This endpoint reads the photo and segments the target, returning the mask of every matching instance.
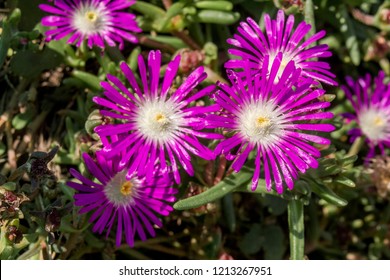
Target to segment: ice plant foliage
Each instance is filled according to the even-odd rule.
[[[345,78],[348,86],[343,85],[341,86],[346,95],[346,96],[351,103],[356,113],[352,114],[348,113],[344,114],[348,119],[356,121],[358,128],[354,128],[349,132],[352,136],[351,140],[353,140],[360,136],[365,136],[370,149],[367,157],[370,158],[375,155],[375,148],[378,146],[382,154],[385,154],[385,146],[390,147],[390,84],[384,82],[385,74],[382,70],[377,77],[375,77],[373,82],[370,75],[368,74],[364,77],[360,77],[356,82],[350,77]]]
[[[110,46],[115,46],[118,42],[120,49],[124,47],[124,39],[133,43],[137,43],[137,38],[131,33],[143,31],[138,26],[135,20],[135,15],[127,12],[124,10],[134,4],[136,0],[56,0],[52,5],[46,4],[39,4],[40,9],[51,14],[42,18],[42,25],[54,28],[45,32],[48,40],[58,40],[70,35],[68,43],[80,46],[85,39],[90,49],[94,46],[104,48],[106,43]]]
[[[168,204],[175,201],[175,195],[178,191],[170,186],[173,184],[170,176],[167,176],[166,171],[154,167],[153,174],[154,176],[150,179],[137,175],[136,173],[128,174],[126,169],[121,170],[117,164],[117,159],[113,160],[107,160],[99,153],[97,153],[95,162],[88,154],[82,154],[87,168],[93,177],[97,179],[93,181],[83,176],[75,169],[71,169],[70,173],[81,182],[68,181],[67,185],[78,191],[74,196],[76,206],[81,206],[80,213],[92,212],[89,222],[94,223],[93,231],[102,234],[105,230],[107,237],[115,224],[116,226],[116,245],[120,246],[124,234],[127,244],[132,247],[137,234],[142,240],[146,240],[148,235],[155,237],[154,224],[161,228],[162,224],[157,215],[166,216],[174,209]]]
[[[138,62],[140,78],[140,85],[136,80],[135,76],[126,63],[119,65],[130,85],[130,90],[116,77],[112,75],[106,75],[110,82],[102,82],[105,97],[95,97],[94,102],[110,110],[101,110],[101,114],[121,120],[121,123],[103,125],[98,126],[95,130],[101,138],[104,146],[103,150],[108,158],[112,158],[120,153],[124,154],[120,162],[120,166],[127,166],[130,174],[136,171],[141,175],[150,176],[155,163],[159,162],[163,168],[172,168],[176,182],[180,183],[179,167],[182,166],[185,171],[192,176],[194,172],[190,153],[208,160],[214,159],[214,153],[199,141],[198,137],[209,139],[217,139],[224,138],[220,135],[202,130],[206,125],[205,116],[220,109],[218,105],[204,106],[188,106],[192,103],[211,92],[216,86],[209,86],[195,93],[193,91],[197,85],[205,79],[207,75],[202,66],[192,72],[178,88],[172,87],[180,62],[180,56],[176,56],[167,66],[164,78],[160,81],[160,75],[161,55],[160,51],[150,51],[146,66],[143,57],[139,56]],[[114,135],[117,140],[113,140]]]
[[[301,68],[303,77],[310,77],[318,81],[333,85],[338,84],[334,81],[335,75],[329,71],[330,67],[327,62],[312,60],[315,58],[324,58],[332,56],[326,44],[311,47],[309,46],[325,36],[324,30],[318,32],[305,41],[304,38],[311,29],[311,25],[304,22],[299,23],[294,32],[294,15],[289,15],[286,21],[283,11],[279,9],[276,20],[272,20],[268,14],[264,15],[265,33],[261,30],[259,26],[253,19],[249,18],[241,23],[233,37],[227,40],[228,43],[235,47],[228,50],[232,54],[242,59],[232,59],[225,63],[225,67],[229,69],[242,69],[245,67],[250,67],[254,74],[259,73],[264,66],[264,59],[267,55],[271,61],[270,66],[279,52],[283,52],[283,59],[277,77],[278,79],[287,65],[290,61],[294,61],[297,68]]]
[[[264,66],[259,74],[255,76],[251,74],[249,69],[244,71],[244,77],[239,77],[232,71],[228,71],[229,78],[233,86],[220,83],[219,88],[215,95],[215,100],[223,109],[221,116],[210,116],[211,121],[216,125],[225,129],[231,136],[218,144],[215,150],[216,154],[225,153],[228,159],[233,160],[232,167],[237,173],[247,160],[251,152],[254,152],[255,169],[252,182],[252,190],[256,189],[263,168],[267,189],[271,190],[273,183],[278,193],[283,193],[283,181],[290,190],[294,187],[294,181],[298,176],[298,171],[303,173],[309,168],[319,167],[316,159],[321,155],[318,150],[309,143],[330,144],[329,140],[317,135],[316,132],[329,132],[334,130],[334,126],[330,124],[320,124],[318,120],[333,118],[332,112],[323,112],[322,109],[327,108],[331,103],[318,100],[326,92],[321,89],[312,89],[313,79],[308,78],[298,83],[301,78],[301,69],[296,67],[291,60],[285,67],[282,53],[278,53],[275,57],[265,56],[263,60]],[[279,78],[280,68],[284,68]]]

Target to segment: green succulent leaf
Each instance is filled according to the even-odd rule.
[[[353,22],[352,21],[345,6],[340,4],[341,18],[346,21],[342,24],[341,29],[341,33],[344,35],[347,49],[348,49],[351,60],[354,65],[359,65],[361,60],[361,56],[359,48],[358,40]]]
[[[352,187],[352,188],[356,186],[355,182],[354,182],[350,179],[345,176],[338,176],[334,181],[334,182],[344,185],[348,187]]]
[[[315,193],[329,203],[334,205],[337,206],[345,206],[349,203],[347,201],[339,196],[331,189],[325,185],[317,181],[312,180],[314,181],[308,182],[313,192]]]
[[[200,9],[221,10],[219,11],[231,11],[233,8],[233,4],[229,1],[200,1],[195,3],[195,7],[196,7]]]
[[[135,48],[134,48],[127,59],[127,63],[133,72],[136,72],[138,68],[138,57],[141,52],[141,48],[139,46]]]
[[[0,39],[0,66],[2,66],[4,62],[7,55],[8,50],[10,45],[10,41],[12,36],[10,27],[8,22],[4,21],[2,27],[3,30],[2,31]]]
[[[342,164],[343,166],[347,166],[354,163],[358,158],[358,156],[356,155],[351,155],[353,156],[349,156],[342,158],[344,159],[339,160]]]
[[[216,185],[202,193],[198,195],[185,199],[179,201],[173,206],[177,210],[186,210],[196,208],[221,198],[227,194],[233,191],[237,188],[241,186],[246,185],[253,175],[253,170],[246,167],[243,167],[240,172],[234,173],[227,177]]]
[[[14,74],[22,76],[28,78],[32,78],[37,76],[44,70],[48,69],[52,69],[58,66],[63,60],[63,56],[57,52],[46,47],[43,51],[40,51],[29,49],[17,52],[13,57],[10,64],[10,67]],[[28,67],[25,66],[28,62]]]
[[[238,244],[242,252],[246,254],[254,254],[260,251],[262,246],[264,242],[264,237],[262,237],[262,231],[263,229],[261,224],[253,224],[248,232],[246,233]]]
[[[12,120],[12,125],[16,130],[20,130],[24,128],[30,123],[31,123],[36,114],[36,112],[33,108],[29,107],[25,112],[15,115],[15,116]]]
[[[230,12],[214,10],[202,10],[197,13],[196,18],[198,22],[219,24],[228,25],[235,23],[239,19],[240,15],[239,13],[235,12]]]
[[[284,235],[282,230],[280,226],[274,225],[269,225],[264,227],[263,233],[265,241],[262,246],[264,250],[265,254],[265,259],[270,260],[275,260],[282,259],[285,251],[286,247],[284,243]]]
[[[90,89],[95,91],[99,91],[101,90],[100,83],[100,79],[94,75],[91,74],[80,70],[74,70],[72,74],[73,74],[74,77],[80,80],[86,84]]]
[[[131,9],[143,14],[153,19],[162,19],[166,14],[164,10],[159,7],[149,3],[141,1],[136,1],[136,3],[135,4],[131,6]]]
[[[168,9],[164,18],[160,23],[159,28],[159,29],[163,29],[166,28],[172,18],[180,14],[182,14],[183,10],[184,6],[185,8],[185,3],[183,2],[177,2],[173,4],[172,5],[169,9]]]
[[[8,182],[4,184],[1,187],[9,191],[15,191],[16,189],[16,183],[14,182]]]

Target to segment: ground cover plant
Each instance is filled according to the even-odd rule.
[[[0,259],[386,259],[390,258],[390,62],[390,1],[330,0],[215,0],[142,1],[130,0],[8,0],[0,2],[0,227]]]

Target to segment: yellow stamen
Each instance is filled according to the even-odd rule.
[[[131,194],[132,193],[132,189],[133,185],[130,181],[125,181],[127,182],[124,182],[121,186],[120,192],[125,196],[127,196]]]
[[[161,123],[165,123],[167,120],[167,119],[164,114],[160,113],[156,114],[155,118],[157,122]]]
[[[269,118],[265,117],[258,117],[256,121],[256,125],[259,127],[264,127],[269,125],[270,123],[270,122]]]
[[[384,124],[384,123],[383,119],[379,117],[375,117],[374,122],[375,126],[383,126]]]
[[[86,19],[90,21],[91,22],[95,22],[97,19],[98,18],[96,13],[91,11],[87,12],[85,14]]]

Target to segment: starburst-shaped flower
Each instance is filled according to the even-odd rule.
[[[385,74],[382,70],[372,82],[372,78],[369,74],[359,78],[355,81],[350,77],[346,77],[347,86],[343,85],[341,87],[345,93],[347,98],[351,103],[355,113],[347,113],[343,115],[350,120],[356,121],[358,127],[353,129],[349,132],[352,136],[350,141],[354,141],[359,136],[365,136],[367,142],[369,147],[368,159],[375,155],[375,149],[378,148],[383,155],[385,147],[390,147],[390,83],[385,83]]]
[[[243,78],[239,77],[232,71],[227,71],[232,87],[220,82],[219,89],[215,95],[215,101],[224,109],[220,116],[210,116],[210,122],[224,129],[230,137],[218,144],[215,150],[216,154],[225,153],[229,160],[234,160],[231,167],[238,172],[247,160],[251,152],[253,153],[255,166],[252,184],[252,190],[256,189],[261,175],[261,165],[263,170],[267,188],[269,191],[274,183],[278,193],[283,193],[284,182],[290,190],[294,185],[294,179],[298,178],[299,170],[302,174],[309,168],[317,168],[318,164],[316,158],[320,156],[319,150],[310,143],[329,144],[329,140],[318,135],[317,132],[329,132],[334,130],[334,125],[318,123],[318,120],[329,119],[333,117],[332,112],[324,112],[323,109],[329,107],[331,103],[318,100],[326,92],[322,89],[312,89],[313,79],[309,78],[297,83],[301,76],[301,69],[295,66],[292,60],[284,67],[282,53],[278,53],[275,57],[264,56],[264,66],[258,75],[252,75],[250,70],[246,70]],[[284,68],[282,72],[278,78],[280,68]]]
[[[324,29],[315,34],[305,41],[305,37],[311,29],[311,25],[304,22],[299,23],[295,30],[293,30],[295,18],[292,14],[286,19],[283,11],[279,9],[276,20],[272,20],[267,13],[264,17],[265,32],[264,34],[259,25],[251,18],[241,22],[236,34],[226,42],[235,47],[228,50],[230,54],[240,57],[242,59],[232,59],[225,63],[225,68],[238,70],[249,67],[254,75],[259,73],[264,66],[264,61],[265,57],[269,57],[270,62],[268,67],[271,67],[273,61],[280,51],[284,54],[281,62],[281,66],[278,71],[277,79],[279,78],[290,61],[294,62],[296,67],[301,69],[301,75],[304,77],[310,77],[318,81],[333,85],[338,85],[334,80],[335,75],[329,71],[330,67],[328,63],[323,61],[317,61],[318,58],[324,58],[332,56],[326,44],[310,46],[326,35]],[[243,74],[243,72],[239,72],[238,75]]]
[[[175,181],[180,184],[180,176],[179,172],[180,166],[190,175],[194,175],[194,170],[191,161],[191,153],[204,159],[209,160],[215,157],[213,151],[199,141],[199,138],[212,139],[220,139],[224,136],[203,129],[208,127],[205,117],[211,113],[219,110],[219,105],[201,106],[192,106],[201,98],[209,94],[216,86],[211,85],[197,92],[194,91],[197,85],[203,81],[207,76],[202,66],[196,69],[176,88],[172,87],[180,62],[180,56],[176,56],[167,66],[164,77],[160,84],[161,56],[160,51],[150,51],[146,67],[143,57],[139,56],[138,63],[140,80],[137,81],[134,74],[126,63],[119,65],[130,85],[130,90],[116,77],[112,75],[106,75],[110,82],[102,82],[105,98],[95,97],[94,102],[110,110],[100,110],[103,115],[122,121],[118,123],[98,126],[95,130],[102,140],[104,146],[103,150],[108,158],[113,157],[118,154],[124,152],[120,162],[120,166],[127,166],[130,173],[136,171],[141,175],[150,175],[157,160],[163,168],[167,166],[173,169]],[[117,140],[113,140],[112,136],[115,136]]]
[[[135,15],[127,12],[124,10],[134,4],[136,0],[58,0],[51,4],[39,4],[40,9],[51,14],[42,18],[42,25],[53,27],[45,33],[47,40],[58,40],[70,35],[68,43],[80,46],[85,39],[90,49],[95,45],[101,48],[105,48],[105,42],[110,46],[115,46],[118,42],[120,48],[123,48],[125,40],[134,43],[138,42],[136,37],[131,33],[143,31],[138,26],[135,20]]]
[[[158,216],[159,215],[167,216],[173,209],[169,204],[175,201],[175,195],[178,191],[170,186],[173,184],[171,176],[167,176],[167,172],[158,168],[153,168],[153,177],[149,179],[135,173],[129,174],[126,169],[120,169],[118,165],[118,158],[111,160],[107,160],[101,153],[97,153],[95,162],[88,154],[83,154],[83,158],[87,168],[95,180],[90,179],[81,175],[77,170],[71,168],[70,173],[81,182],[68,181],[67,185],[78,191],[74,196],[76,206],[81,206],[80,213],[92,212],[89,223],[94,223],[93,231],[100,233],[107,232],[107,237],[115,224],[116,226],[116,245],[120,247],[123,235],[128,245],[132,247],[137,234],[143,240],[147,240],[147,235],[155,236],[155,232],[154,225],[161,227],[162,223]]]

